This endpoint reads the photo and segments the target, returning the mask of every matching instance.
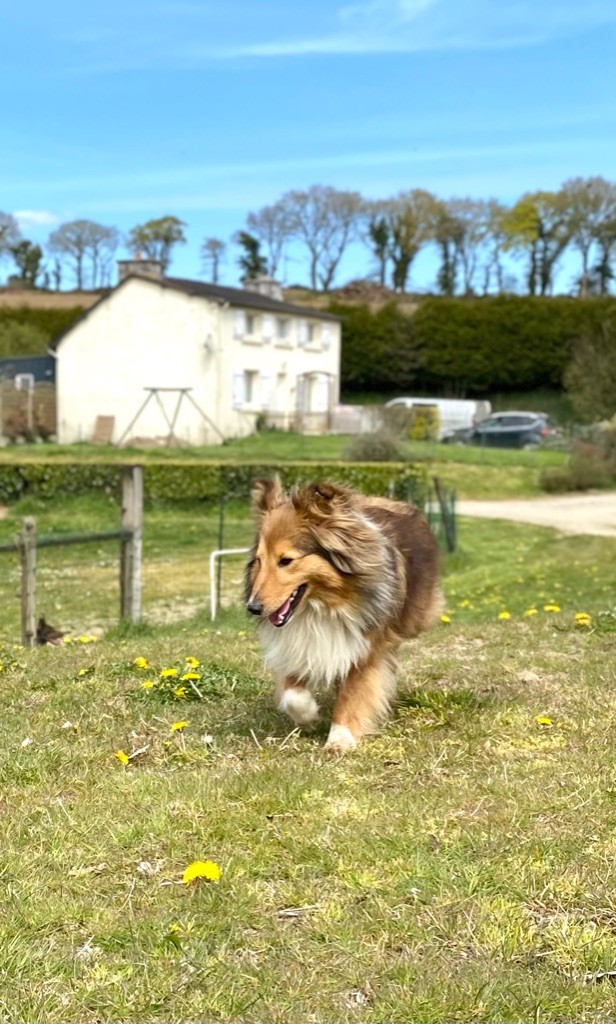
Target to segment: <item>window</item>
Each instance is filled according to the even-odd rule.
[[[236,310],[234,320],[234,338],[243,338],[246,333],[246,313],[242,310]]]
[[[331,324],[323,322],[321,332],[322,347],[325,349],[329,349],[331,346],[332,335],[331,332]]]
[[[255,335],[256,330],[256,315],[246,313],[245,316],[245,334],[249,336]]]
[[[270,341],[274,335],[274,318],[270,315],[264,315],[262,321],[262,333],[264,341]]]
[[[276,336],[278,340],[289,341],[291,332],[290,329],[290,320],[287,318],[277,318],[276,323]]]
[[[257,371],[247,370],[244,373],[244,405],[256,405],[257,399],[258,379],[259,375]]]
[[[298,323],[298,344],[301,346],[314,343],[316,339],[316,326],[315,324],[305,320],[300,320]]]

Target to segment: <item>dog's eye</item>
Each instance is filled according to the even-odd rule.
[[[289,557],[283,557],[279,559],[278,564],[279,567],[284,567],[289,565],[292,563],[293,559]]]

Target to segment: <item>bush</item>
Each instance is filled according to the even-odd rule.
[[[83,312],[83,308],[79,306],[63,309],[25,307],[0,307],[0,358],[6,358],[35,355],[44,355],[54,338],[68,328]]]
[[[433,441],[438,440],[440,428],[440,416],[439,409],[435,406],[416,406],[410,410],[411,414],[411,423],[408,435],[409,439],[413,441]]]
[[[342,319],[342,343],[341,384],[344,391],[379,391],[404,393],[416,379],[420,360],[415,348],[413,325],[412,319],[400,310],[395,302],[390,302],[374,313],[367,305],[352,306],[335,303],[331,303],[328,310]]]
[[[552,493],[571,491],[583,491],[607,486],[616,481],[616,458],[611,456],[612,432],[607,432],[609,439],[608,443],[597,443],[577,441],[573,448],[568,467],[553,467],[542,470],[540,477],[540,486],[545,490]]]
[[[565,384],[574,409],[585,420],[608,418],[616,414],[616,312],[612,310],[612,315],[595,329],[587,329],[574,346],[571,362],[565,373]]]
[[[358,462],[385,462],[400,461],[401,455],[399,445],[393,437],[385,431],[359,435],[350,443],[345,452],[345,456],[349,461]]]
[[[409,491],[421,497],[426,487],[427,471],[423,465],[397,463],[291,462],[275,465],[252,462],[221,463],[208,461],[149,463],[144,465],[144,491],[146,499],[161,500],[219,501],[221,497],[247,499],[253,479],[278,473],[285,488],[308,483],[315,480],[330,480],[373,495],[397,494],[403,496]],[[88,490],[101,489],[110,494],[119,494],[122,465],[117,463],[93,462],[52,462],[30,460],[19,465],[0,464],[0,500],[11,502],[25,495],[32,495],[42,498],[81,493]]]

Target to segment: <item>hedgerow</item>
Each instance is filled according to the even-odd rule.
[[[278,473],[285,488],[318,480],[334,481],[372,495],[392,494],[402,497],[411,494],[419,501],[427,484],[427,467],[421,464],[397,463],[293,462],[276,465],[254,462],[219,463],[210,461],[172,462],[144,464],[144,494],[146,499],[217,501],[222,497],[240,499],[248,497],[253,479]],[[27,495],[43,498],[77,494],[92,490],[103,490],[110,494],[118,494],[122,467],[116,463],[94,462],[48,462],[31,460],[18,465],[0,465],[0,500],[9,503]]]

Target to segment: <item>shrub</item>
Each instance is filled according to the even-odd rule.
[[[0,307],[0,358],[5,358],[34,355],[43,355],[55,337],[68,328],[83,312],[83,308],[79,306],[58,309],[48,308],[32,308],[24,306],[15,308],[11,307]]]
[[[574,346],[571,362],[565,372],[565,383],[574,409],[585,420],[612,417],[616,412],[616,312],[595,329],[587,329]]]
[[[440,416],[439,409],[435,406],[416,406],[411,409],[411,422],[408,434],[410,440],[415,441],[433,441],[438,440],[440,425]]]
[[[288,462],[277,465],[249,462],[149,462],[144,465],[144,490],[146,499],[161,500],[219,501],[221,497],[247,499],[253,479],[278,473],[285,488],[308,483],[315,480],[330,480],[373,495],[398,494],[403,497],[408,491],[421,496],[426,488],[427,470],[423,465],[403,463]],[[6,502],[14,501],[27,494],[45,498],[63,494],[75,494],[94,489],[100,489],[110,494],[119,494],[122,465],[118,463],[29,460],[18,465],[0,464],[0,499]]]
[[[386,462],[399,461],[401,456],[399,446],[395,439],[385,431],[359,435],[350,443],[345,452],[345,456],[349,461],[358,462]]]

